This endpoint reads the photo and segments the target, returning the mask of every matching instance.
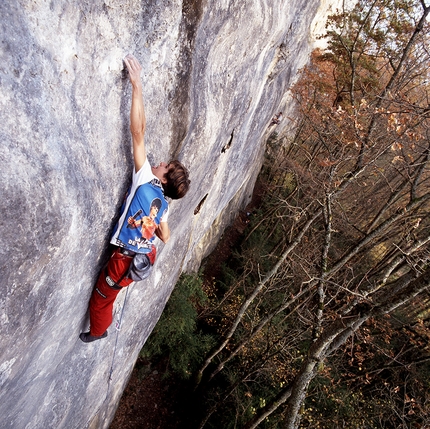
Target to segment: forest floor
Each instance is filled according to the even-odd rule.
[[[124,392],[112,423],[109,429],[179,429],[184,427],[183,422],[186,417],[183,414],[180,401],[181,393],[183,386],[171,377],[167,378],[163,377],[164,369],[160,367],[153,368],[148,361],[139,358],[135,366],[128,384]]]
[[[148,360],[139,358],[136,363],[127,386],[120,401],[117,411],[109,429],[190,429],[188,422],[193,409],[188,402],[190,397],[186,392],[189,384],[179,381],[174,377],[165,377],[166,365],[162,362],[153,367]],[[205,259],[203,275],[207,282],[213,282],[212,278],[217,278],[223,264],[230,256],[233,248],[243,235],[248,221],[249,214],[260,204],[263,191],[261,184],[257,181],[251,203],[237,217],[231,226],[227,228],[213,252]]]

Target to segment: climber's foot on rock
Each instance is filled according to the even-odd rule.
[[[83,342],[87,343],[91,342],[107,337],[107,331],[100,336],[94,336],[90,335],[90,332],[82,333],[81,333],[79,337]]]

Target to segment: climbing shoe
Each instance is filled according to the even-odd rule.
[[[83,342],[87,343],[91,342],[107,337],[108,334],[106,330],[101,336],[94,336],[90,335],[90,333],[91,332],[81,333],[79,337]]]

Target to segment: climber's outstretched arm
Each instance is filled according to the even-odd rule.
[[[137,173],[143,165],[146,159],[146,151],[144,141],[144,136],[146,125],[146,120],[144,108],[142,88],[142,84],[140,75],[142,68],[139,62],[133,55],[130,54],[125,57],[124,61],[127,67],[129,74],[129,78],[132,85],[132,98],[130,116],[130,127],[133,143],[133,151],[135,170]]]

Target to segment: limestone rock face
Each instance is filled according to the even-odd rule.
[[[297,71],[308,60],[311,25],[320,3],[306,0],[221,0],[212,2],[200,0],[118,0],[92,1],[1,0],[0,5],[1,44],[0,79],[1,184],[0,311],[0,428],[66,428],[108,428],[139,351],[156,323],[181,272],[196,269],[225,226],[250,197],[260,167],[270,119],[278,110],[289,111],[288,96],[284,96]],[[158,244],[158,257],[152,277],[123,290],[117,298],[115,318],[106,339],[86,345],[77,336],[89,326],[87,310],[92,287],[108,255],[106,247],[130,178],[132,163],[129,116],[131,90],[122,60],[131,51],[141,61],[147,119],[146,144],[152,163],[177,158],[190,168],[192,187],[185,199],[172,202],[169,222],[173,236],[167,245]]]

